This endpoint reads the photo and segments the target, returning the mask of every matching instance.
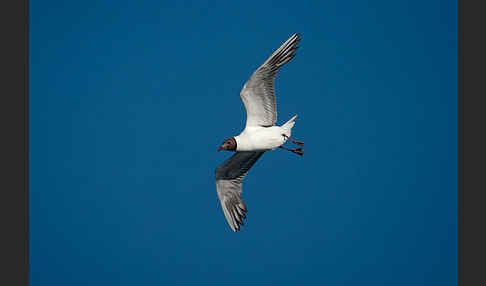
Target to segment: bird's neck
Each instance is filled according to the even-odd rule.
[[[234,137],[234,138],[236,142],[236,151],[245,151],[245,149],[249,146],[246,146],[248,142],[247,141],[249,140],[245,140],[245,137],[243,133],[242,134],[235,136]]]

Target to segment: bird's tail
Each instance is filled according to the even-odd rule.
[[[290,137],[291,135],[291,130],[293,127],[295,123],[295,119],[297,118],[297,115],[294,115],[293,117],[284,124],[281,127],[286,131],[286,135]]]

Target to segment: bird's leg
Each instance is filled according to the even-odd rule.
[[[285,150],[287,150],[302,156],[304,154],[301,148],[291,149],[287,148],[283,146],[279,146],[279,148],[281,148]]]
[[[285,138],[296,144],[300,146],[304,146],[304,142],[297,141],[284,134],[282,134],[284,137]]]

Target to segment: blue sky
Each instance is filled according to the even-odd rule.
[[[30,1],[30,245],[31,285],[248,285],[457,285],[457,1],[240,1],[234,4],[216,0],[206,4],[183,1]],[[218,203],[214,181],[214,169],[232,154],[215,151],[224,139],[238,134],[244,126],[245,112],[238,93],[250,74],[295,31],[303,34],[297,56],[281,70],[276,81],[279,125],[298,113],[292,136],[306,142],[303,158],[282,150],[265,153],[245,178],[243,198],[249,209],[247,222],[240,233],[231,232]]]

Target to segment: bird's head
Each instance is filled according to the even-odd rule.
[[[236,151],[237,144],[235,139],[233,136],[232,138],[226,139],[222,144],[217,150],[218,152],[222,150],[235,151]]]

